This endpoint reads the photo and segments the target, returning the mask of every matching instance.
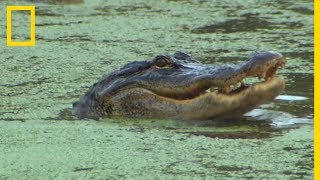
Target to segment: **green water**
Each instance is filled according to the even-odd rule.
[[[5,9],[7,5],[33,5],[29,2],[4,0],[0,2],[0,103],[0,179],[37,179],[58,178],[62,179],[95,178],[149,178],[171,179],[192,177],[199,178],[230,178],[313,179],[313,2],[305,0],[290,1],[268,1],[264,0],[244,1],[169,0],[165,1],[116,1],[88,0],[81,4],[61,5],[36,3],[36,47],[6,47],[6,18]],[[185,50],[205,64],[236,63],[244,60],[254,50],[273,50],[283,53],[287,58],[286,68],[278,73],[286,79],[286,89],[283,95],[307,97],[307,100],[278,100],[260,107],[255,115],[223,122],[193,122],[189,123],[166,120],[106,119],[99,121],[70,121],[57,117],[60,111],[71,106],[95,82],[104,74],[112,71],[133,60],[146,59],[162,53],[173,53],[179,50]],[[27,40],[26,13],[17,13],[13,20],[13,29],[14,37]]]

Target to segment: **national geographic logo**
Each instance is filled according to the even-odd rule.
[[[6,8],[7,14],[7,46],[34,46],[35,44],[35,6],[7,6],[7,10]],[[12,41],[12,11],[30,11],[30,37],[29,41]]]

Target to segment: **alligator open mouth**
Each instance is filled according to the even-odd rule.
[[[126,65],[122,68],[102,78],[99,82],[95,83],[85,95],[77,102],[73,104],[74,114],[80,118],[93,118],[95,119],[106,116],[116,116],[152,118],[165,118],[185,120],[202,120],[230,116],[238,116],[251,110],[255,107],[259,105],[270,101],[280,94],[284,89],[285,83],[281,77],[275,77],[276,73],[279,68],[283,68],[286,62],[284,57],[279,53],[271,51],[263,51],[254,53],[249,57],[248,61],[233,65],[204,65],[198,62],[186,53],[178,52],[173,55],[161,55],[157,56],[151,60],[133,62]],[[246,81],[250,78],[257,78],[261,80],[250,85]]]

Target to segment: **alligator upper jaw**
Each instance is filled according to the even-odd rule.
[[[258,84],[249,85],[245,84],[243,80],[252,77],[256,77],[263,82],[257,83],[260,85],[267,82],[275,78],[276,73],[279,68],[284,68],[286,62],[284,57],[279,57],[281,58],[274,59],[263,65],[256,67],[251,67],[247,69],[249,70],[234,73],[232,78],[227,78],[221,81],[211,77],[210,75],[205,75],[205,78],[199,78],[199,80],[192,82],[183,88],[180,87],[176,89],[174,88],[163,88],[159,87],[154,89],[147,89],[158,95],[163,97],[170,98],[176,100],[186,100],[196,98],[202,95],[207,93],[211,93],[228,96],[229,95],[235,95],[240,93],[249,87],[257,85]],[[247,68],[248,64],[244,64],[243,67]]]

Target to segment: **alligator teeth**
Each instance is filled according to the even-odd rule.
[[[241,81],[240,83],[240,87],[246,86],[245,85],[244,81]]]
[[[217,87],[212,87],[210,88],[206,90],[205,89],[205,93],[208,93],[213,92],[217,93],[218,91]]]
[[[261,79],[265,79],[266,75],[266,72],[262,72],[264,73],[258,75],[258,79],[261,80]]]
[[[238,87],[238,83],[236,83],[232,85],[233,89],[236,89]]]
[[[262,76],[262,74],[257,74],[258,80],[261,80]]]
[[[216,92],[216,90],[217,92],[216,87],[212,87],[207,90],[210,92]]]

